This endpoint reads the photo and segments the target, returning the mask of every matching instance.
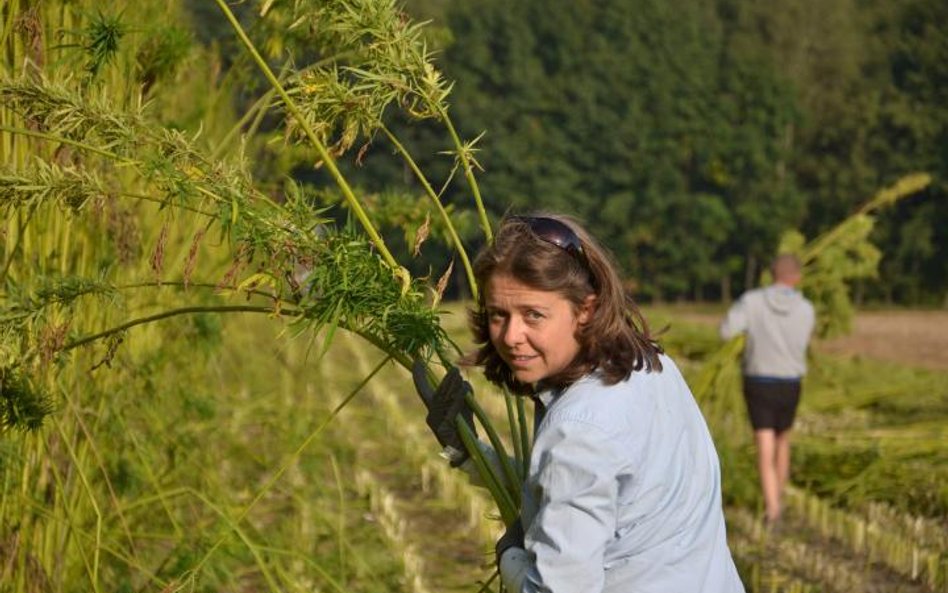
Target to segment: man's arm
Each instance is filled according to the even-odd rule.
[[[739,334],[744,333],[747,329],[747,321],[746,306],[743,297],[731,306],[726,315],[719,326],[719,334],[722,339],[728,340]]]

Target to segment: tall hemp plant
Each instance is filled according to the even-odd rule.
[[[452,266],[431,289],[427,278],[414,278],[389,250],[370,212],[337,166],[337,159],[362,141],[383,134],[417,179],[454,248],[473,295],[478,294],[470,261],[439,192],[383,120],[390,109],[441,122],[453,147],[454,169],[467,185],[486,240],[492,233],[476,180],[475,142],[460,139],[450,118],[447,99],[451,88],[434,66],[420,30],[391,0],[258,2],[254,23],[287,28],[285,32],[310,40],[326,54],[310,64],[285,63],[275,72],[225,1],[214,0],[250,59],[271,89],[217,144],[156,122],[151,93],[184,59],[180,35],[171,30],[139,42],[133,60],[122,52],[124,42],[139,33],[117,14],[51,3],[8,2],[2,12],[4,68],[0,77],[0,207],[4,212],[2,314],[0,324],[0,437],[7,443],[52,421],[63,445],[71,442],[59,410],[64,388],[83,375],[75,356],[84,353],[97,367],[108,366],[128,340],[170,318],[256,312],[284,320],[295,332],[321,333],[327,349],[337,328],[352,332],[386,353],[387,359],[408,367],[418,357],[434,368],[451,364],[456,348],[440,325],[438,305]],[[304,188],[290,181],[281,187],[265,186],[252,176],[240,131],[257,126],[265,114],[280,116],[287,143],[312,154],[312,160],[334,183],[358,224],[336,229]],[[509,461],[498,433],[473,396],[468,399],[503,464],[497,469],[483,458],[467,425],[457,419],[474,460],[506,524],[517,516],[519,485],[530,450],[522,399],[506,397],[515,462]],[[238,511],[220,511],[229,533],[211,541],[183,572],[198,575],[233,537],[249,542],[245,522],[252,508],[269,493],[295,459],[288,459]],[[81,572],[99,591],[103,552],[170,588],[137,559],[130,532],[128,551],[97,545],[80,559]],[[22,469],[36,482],[55,483],[64,476],[44,464],[44,449],[34,447]],[[19,580],[27,581],[34,560],[19,549]],[[278,579],[257,559],[270,590],[279,590]],[[99,526],[92,537],[100,543],[102,512],[91,508]],[[75,462],[96,452],[69,450]],[[76,526],[63,516],[64,534]],[[68,40],[58,45],[49,42],[51,34]],[[141,18],[162,19],[160,11]],[[428,223],[416,233],[423,241]]]
[[[161,131],[147,119],[142,104],[148,100],[150,117],[168,117],[167,97],[151,92],[174,81],[173,71],[185,64],[188,52],[184,31],[167,21],[174,16],[171,4],[141,3],[130,17],[95,10],[94,3],[12,1],[0,6],[0,207],[3,211],[0,355],[0,590],[22,592],[60,590],[92,591],[171,587],[166,575],[189,554],[185,527],[171,507],[191,515],[181,498],[200,498],[202,493],[162,490],[159,472],[175,468],[174,458],[165,463],[155,451],[178,458],[187,445],[160,438],[173,406],[160,414],[148,409],[149,382],[165,380],[160,361],[130,373],[119,360],[124,349],[139,359],[166,336],[160,325],[142,323],[134,338],[126,331],[109,331],[97,338],[98,329],[121,327],[136,310],[158,319],[171,316],[179,297],[167,298],[182,281],[168,281],[168,261],[185,261],[191,244],[177,240],[180,235],[200,234],[207,222],[195,211],[178,216],[147,177],[149,170],[172,166],[174,147],[166,143],[163,155],[154,154]],[[212,99],[217,92],[205,77],[183,86],[196,96]],[[140,533],[168,526],[178,543],[170,548]],[[144,409],[131,420],[112,393],[119,392]],[[210,252],[202,272],[213,278],[222,258]],[[190,294],[191,310],[200,311],[206,302],[195,285]],[[134,497],[136,485],[151,484],[156,495]],[[183,283],[196,285],[193,266],[184,265]],[[118,441],[133,449],[125,456],[111,450]],[[204,318],[195,316],[193,327],[212,330]],[[146,420],[154,433],[131,425],[132,420]],[[205,129],[211,133],[222,122],[209,116]],[[160,437],[148,443],[137,440],[142,434]],[[165,129],[172,145],[180,135]],[[138,457],[138,465],[125,465],[125,459]],[[191,352],[199,360],[200,347]]]

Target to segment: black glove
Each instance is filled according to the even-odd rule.
[[[473,421],[473,412],[466,402],[465,395],[472,390],[470,384],[463,380],[457,368],[453,367],[449,370],[436,390],[433,390],[428,380],[426,368],[422,361],[415,360],[412,367],[412,374],[416,389],[427,409],[426,422],[443,448],[451,448],[456,455],[451,460],[451,465],[455,467],[461,464],[469,457],[455,423],[455,418],[460,414],[472,431],[476,433]]]
[[[507,527],[505,532],[497,541],[495,547],[495,556],[497,565],[499,568],[501,558],[504,552],[511,547],[515,547],[524,548],[524,531],[519,516],[512,524]]]

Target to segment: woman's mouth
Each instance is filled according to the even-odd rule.
[[[515,355],[511,354],[507,357],[510,365],[516,367],[522,367],[526,366],[536,358],[536,355]]]

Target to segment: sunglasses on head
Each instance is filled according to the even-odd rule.
[[[566,224],[556,219],[548,217],[512,216],[511,220],[522,223],[528,226],[532,233],[542,240],[561,248],[582,264],[585,269],[591,273],[588,262],[581,241],[575,232]]]

